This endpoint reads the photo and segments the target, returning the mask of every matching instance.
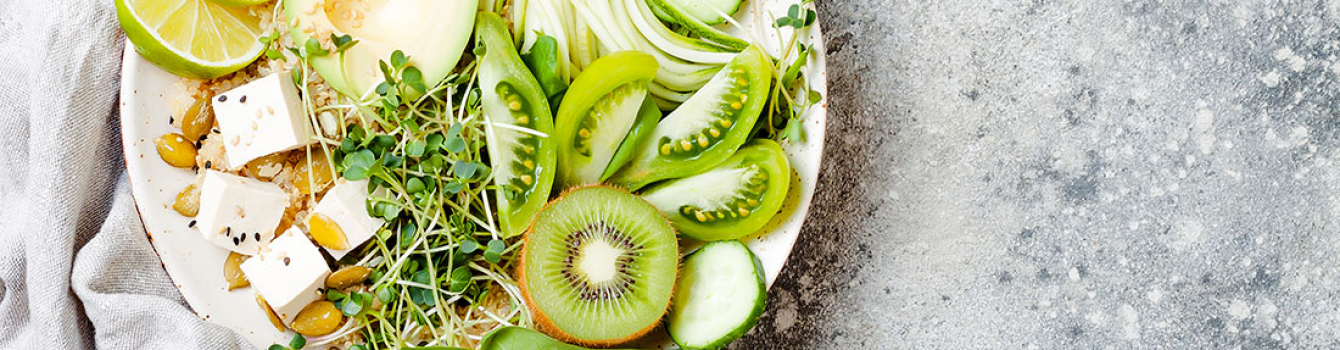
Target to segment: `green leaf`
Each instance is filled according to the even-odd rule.
[[[430,290],[413,286],[409,286],[407,290],[412,302],[420,305],[429,306],[435,306],[435,300],[433,296],[433,292]],[[431,286],[433,285],[430,272],[424,270],[420,270],[412,274],[411,281]]]
[[[287,350],[287,348],[282,345],[276,344],[272,344],[266,349],[269,350]]]
[[[352,317],[357,315],[363,310],[365,298],[356,293],[356,294],[350,296],[350,298],[345,302],[341,308],[342,313],[347,316]]]
[[[423,81],[421,71],[415,67],[406,67],[402,73],[402,81],[412,88],[422,93],[426,92],[426,87]]]
[[[316,38],[309,38],[305,43],[305,48],[309,56],[324,56],[329,54],[329,51],[323,48],[320,43]]]
[[[795,142],[804,142],[805,136],[802,122],[799,119],[791,118],[782,132],[783,139]]]
[[[389,92],[391,91],[391,85],[386,82],[381,82],[376,88],[375,92],[379,95],[385,95]]]
[[[452,167],[454,173],[457,178],[466,179],[472,178],[476,173],[478,169],[478,164],[470,161],[461,160],[455,162]]]
[[[465,188],[464,184],[458,181],[451,181],[443,186],[444,191],[453,194],[458,194]]]
[[[455,293],[462,293],[470,284],[472,275],[468,266],[459,266],[452,270],[449,289],[449,291]]]
[[[451,153],[459,153],[464,151],[467,145],[463,138],[457,136],[453,136],[455,137],[448,138],[444,146],[447,151]]]
[[[794,4],[789,7],[788,12],[788,17],[793,18],[798,18],[800,14],[800,7],[798,4]]]
[[[521,55],[522,59],[539,83],[546,96],[553,105],[557,99],[568,87],[567,82],[559,75],[559,46],[557,41],[554,37],[541,34],[536,40],[529,52]]]
[[[427,136],[425,140],[425,153],[433,153],[437,151],[442,145],[446,137],[438,133],[432,133]]]
[[[333,289],[329,289],[326,294],[327,294],[327,301],[335,301],[345,299],[347,295],[337,290]]]
[[[306,344],[306,339],[300,334],[295,334],[289,344],[290,348],[295,349],[293,350],[302,349]]]
[[[377,297],[383,304],[387,304],[391,302],[394,296],[390,290],[389,286],[383,286],[377,290]]]
[[[485,251],[483,255],[485,259],[490,263],[497,264],[501,262],[501,255],[492,251]]]
[[[488,244],[487,250],[493,252],[501,254],[506,248],[506,244],[501,240],[496,238],[491,240]]]
[[[268,59],[275,60],[284,60],[286,59],[281,50],[273,49],[266,49],[265,55]]]
[[[397,50],[392,53],[390,64],[397,69],[405,67],[408,63],[408,58],[401,50]]]
[[[331,35],[332,42],[336,47],[336,53],[342,53],[355,45],[359,42],[353,39],[350,35],[346,34],[337,36],[333,33]]]
[[[460,252],[464,254],[472,254],[476,251],[478,251],[480,247],[479,243],[472,239],[466,239],[461,242],[460,248]]]
[[[406,183],[406,191],[411,194],[415,194],[423,191],[425,188],[423,181],[418,178],[410,178]]]
[[[817,19],[817,13],[813,10],[807,10],[805,18],[802,27],[808,27],[812,25]]]
[[[819,92],[811,89],[808,93],[808,97],[809,105],[813,105],[818,104],[822,100],[822,96]]]
[[[370,150],[364,149],[344,157],[343,164],[345,170],[343,175],[347,180],[356,181],[366,179],[369,175],[376,162],[376,158]]]
[[[406,147],[406,154],[412,157],[418,158],[422,156],[426,152],[428,147],[427,143],[420,141],[411,141]]]

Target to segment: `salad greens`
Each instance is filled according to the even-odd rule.
[[[525,328],[533,323],[512,273],[522,242],[509,236],[499,218],[500,198],[495,198],[498,150],[489,148],[491,128],[517,129],[528,135],[545,135],[533,129],[491,121],[483,111],[490,95],[482,91],[481,60],[468,56],[438,84],[431,83],[403,51],[395,51],[377,65],[382,77],[369,96],[345,98],[343,103],[316,107],[307,83],[313,80],[312,59],[339,59],[360,42],[346,35],[331,35],[329,47],[310,38],[294,47],[278,47],[278,32],[260,37],[269,59],[295,59],[293,77],[301,89],[305,109],[315,126],[332,124],[323,116],[330,114],[354,121],[317,135],[334,173],[348,180],[369,180],[368,213],[387,222],[370,242],[340,262],[371,268],[366,286],[343,290],[329,289],[325,297],[353,321],[333,334],[309,339],[297,335],[288,345],[272,345],[271,350],[324,344],[354,334],[352,349],[369,350],[417,346],[424,350],[480,345],[482,349],[579,349]],[[719,14],[724,24],[713,27],[676,13],[671,3],[659,0],[485,0],[480,10],[507,14],[523,71],[528,69],[552,112],[573,98],[569,86],[598,59],[617,50],[636,50],[649,56],[656,73],[648,74],[645,105],[671,112],[689,100],[741,52],[756,51],[764,39],[744,29],[728,14]],[[780,142],[804,142],[805,136],[802,117],[824,97],[812,88],[811,61],[816,54],[808,39],[816,17],[810,0],[802,0],[770,24],[777,34],[781,57],[765,57],[769,78],[763,115],[742,140],[771,139]],[[725,34],[729,28],[750,35]]]

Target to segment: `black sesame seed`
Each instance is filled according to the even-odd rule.
[[[212,129],[212,132],[216,134],[220,133],[220,132],[217,128],[213,128],[215,129]]]
[[[247,98],[248,97],[244,95],[240,97],[239,102],[242,103],[246,103]]]
[[[290,264],[290,257],[284,257],[283,259],[283,263],[286,267],[287,266]]]
[[[220,95],[218,98],[218,102],[224,102],[227,100],[227,96],[225,95]]]
[[[231,237],[231,227],[226,227],[225,230],[225,235]]]
[[[257,233],[254,233],[254,239],[258,242],[260,241],[259,232],[255,232]]]
[[[240,240],[236,237],[234,237],[233,240],[233,242],[235,246],[240,244]]]
[[[169,122],[170,124],[174,124],[175,122],[175,118],[171,116],[169,118]]]
[[[188,224],[188,228],[194,228],[196,224],[196,220],[191,220]]]
[[[207,169],[211,169],[212,167],[212,161],[208,161],[208,159],[205,163],[205,168]]]

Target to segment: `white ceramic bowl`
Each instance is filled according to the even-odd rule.
[[[249,289],[227,291],[222,265],[228,252],[205,241],[195,228],[187,228],[191,218],[182,217],[170,208],[177,192],[192,182],[194,177],[190,170],[171,167],[158,158],[153,139],[165,133],[180,132],[169,123],[172,98],[177,95],[179,78],[158,68],[142,58],[128,45],[124,53],[120,102],[124,152],[133,194],[147,233],[167,272],[189,304],[202,319],[234,329],[260,348],[276,343],[286,344],[293,334],[278,333],[257,306]],[[827,106],[826,63],[822,50],[824,46],[817,23],[811,30],[811,42],[820,50],[809,71],[815,89],[825,96],[823,102],[811,109],[804,118],[807,137],[804,142],[783,144],[794,170],[792,190],[779,215],[758,234],[748,237],[748,244],[760,259],[766,272],[769,286],[775,281],[782,269],[802,227],[815,187],[821,162]],[[780,51],[777,36],[771,29],[771,21],[755,21],[755,18],[774,18],[785,13],[790,0],[758,0],[748,2],[737,18],[742,24],[769,29],[754,31],[763,37],[764,44],[774,55]]]

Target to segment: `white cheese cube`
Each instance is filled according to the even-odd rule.
[[[212,104],[222,140],[229,169],[239,169],[253,159],[274,153],[298,148],[314,142],[312,125],[304,111],[299,92],[289,74],[272,74],[238,87],[214,97]]]
[[[326,251],[335,259],[339,259],[371,238],[384,223],[383,219],[373,217],[368,214],[366,203],[368,196],[367,189],[369,185],[367,180],[355,181],[347,181],[340,179],[324,196],[317,204],[312,211],[312,216],[321,215],[336,224],[345,235],[347,249],[341,250],[335,250],[325,247]]]
[[[277,237],[257,255],[243,262],[240,267],[254,289],[270,306],[285,324],[290,324],[299,312],[309,304],[322,297],[320,290],[330,270],[319,251],[306,235],[296,228],[291,228],[283,234]]]
[[[199,212],[196,218],[198,228],[205,239],[224,248],[246,255],[254,255],[260,247],[272,239],[290,201],[289,195],[282,190],[278,185],[271,183],[212,170],[206,170],[200,192]]]

